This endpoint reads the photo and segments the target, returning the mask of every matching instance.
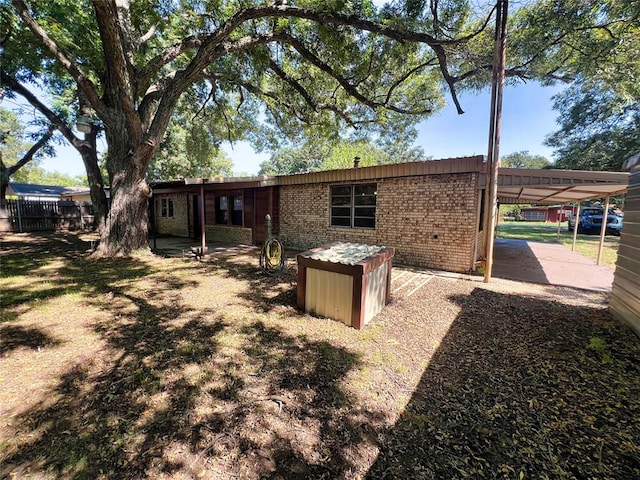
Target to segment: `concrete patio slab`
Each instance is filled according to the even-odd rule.
[[[571,250],[560,244],[497,238],[494,245],[494,253],[493,276],[499,278],[551,285],[565,286],[595,291],[611,291],[614,275],[614,271],[605,266],[598,266],[595,261]]]
[[[607,267],[596,265],[595,261],[579,254],[559,244],[499,238],[495,240],[494,254],[493,277],[498,278],[547,285],[576,288],[593,291],[606,292],[611,291],[614,271]],[[194,258],[191,248],[200,246],[199,241],[187,238],[165,237],[154,240],[150,238],[149,245],[160,254],[173,257]],[[209,254],[206,258],[212,259],[218,256],[226,256],[253,251],[258,255],[261,248],[254,246],[225,244],[217,242],[206,242]],[[459,274],[453,274],[422,269],[411,269],[426,275],[462,276]],[[295,263],[295,251],[286,251],[289,261]],[[481,281],[481,276],[467,278]],[[399,269],[397,275],[402,274]]]

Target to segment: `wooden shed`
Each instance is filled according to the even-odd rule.
[[[625,163],[625,167],[631,170],[627,195],[625,204],[624,225],[621,234],[617,263],[612,291],[610,299],[610,311],[613,316],[628,323],[640,336],[640,152],[630,158]]]

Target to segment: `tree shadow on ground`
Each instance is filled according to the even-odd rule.
[[[15,420],[29,431],[29,440],[17,445],[4,460],[0,473],[7,476],[46,471],[58,478],[161,478],[177,474],[202,477],[216,469],[226,478],[334,478],[353,467],[349,454],[351,448],[368,439],[370,422],[380,419],[376,414],[356,411],[339,381],[358,364],[357,355],[323,342],[314,342],[287,336],[258,322],[243,329],[244,360],[224,355],[219,336],[230,326],[219,319],[192,319],[179,328],[171,328],[163,323],[179,312],[167,311],[159,318],[103,327],[102,333],[109,344],[112,361],[77,366],[64,374],[53,394],[55,401],[44,400]],[[254,375],[244,375],[248,368]]]
[[[0,325],[0,356],[4,355],[16,349],[25,348],[36,350],[41,348],[59,345],[60,341],[52,337],[42,330],[37,328],[9,325]]]
[[[179,274],[179,267],[167,272],[157,272],[143,261],[134,259],[94,260],[66,257],[59,268],[59,292],[72,288],[82,295],[80,302],[106,313],[87,325],[104,345],[96,356],[81,356],[57,378],[57,385],[10,420],[15,436],[0,449],[0,477],[39,475],[70,479],[203,477],[232,478],[336,478],[356,469],[354,449],[361,443],[374,444],[375,424],[382,422],[385,415],[359,407],[341,385],[346,376],[361,364],[357,353],[328,343],[285,333],[256,319],[251,315],[230,318],[226,312],[186,305],[175,292],[197,284],[193,278]],[[239,276],[256,274],[255,264],[242,263],[238,266],[223,263],[198,266],[199,273],[214,272]]]
[[[368,479],[401,478],[426,479],[453,478],[637,478],[640,473],[640,368],[636,360],[640,352],[640,343],[629,329],[614,322],[605,310],[577,306],[571,309],[552,301],[501,294],[476,288],[471,295],[452,298],[462,309],[431,361],[403,414],[395,426],[389,430],[377,460],[368,473]]]
[[[55,257],[74,258],[85,255],[90,252],[91,245],[89,241],[82,240],[79,236],[63,232],[32,232],[21,234],[14,234],[0,233],[0,239],[2,247],[0,251],[0,265],[2,265],[0,276],[6,276],[9,271],[13,276],[29,274]]]
[[[237,295],[250,307],[263,313],[267,313],[279,307],[296,307],[296,291],[297,269],[295,262],[290,259],[287,263],[286,267],[279,275],[269,275],[262,271],[259,264],[260,250],[252,249],[242,255],[238,255],[232,252],[226,253],[218,253],[209,257],[207,261],[200,264],[203,272],[209,272],[229,278],[242,278],[248,282],[248,288]]]

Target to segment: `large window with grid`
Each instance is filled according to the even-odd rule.
[[[375,221],[377,188],[377,184],[358,184],[354,185],[340,185],[331,187],[330,224],[332,226],[356,228],[375,228]]]

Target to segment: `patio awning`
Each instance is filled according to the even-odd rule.
[[[627,189],[629,174],[625,172],[606,172],[586,171],[543,169],[538,170],[530,169],[499,168],[497,200],[502,204],[516,204],[531,203],[543,205],[572,203],[592,198],[598,198],[610,195],[625,193]],[[487,176],[483,174],[480,179],[480,187],[483,188]]]

